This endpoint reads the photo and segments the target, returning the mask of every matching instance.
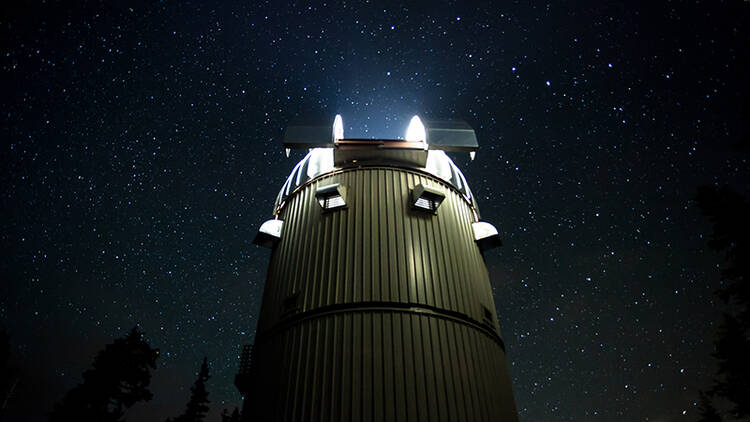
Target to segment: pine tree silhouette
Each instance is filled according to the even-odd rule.
[[[6,409],[12,398],[19,381],[18,373],[9,366],[10,352],[10,339],[5,329],[0,331],[0,421],[2,421],[6,412]]]
[[[65,422],[69,421],[86,422],[98,422],[121,421],[125,410],[140,401],[149,401],[153,396],[148,388],[151,380],[151,370],[155,369],[159,349],[152,349],[143,338],[143,334],[135,326],[126,337],[116,339],[96,355],[92,368],[83,372],[83,382],[69,391],[55,407],[50,416],[50,422]]]
[[[204,358],[198,376],[191,389],[191,396],[187,404],[185,412],[181,415],[174,419],[167,419],[168,422],[199,422],[203,421],[205,416],[209,409],[208,405],[209,401],[205,383],[210,378],[209,373],[209,369],[206,356]]]
[[[242,421],[239,409],[235,407],[235,408],[231,414],[232,415],[229,414],[227,409],[224,409],[224,410],[221,416],[222,417],[222,421],[220,422],[242,422]]]
[[[699,392],[700,400],[700,418],[698,422],[722,422],[722,418],[717,410],[714,406],[708,394],[702,391]]]
[[[722,278],[726,282],[716,293],[729,310],[723,313],[722,321],[718,328],[715,343],[716,348],[713,355],[718,361],[718,377],[710,393],[727,399],[733,404],[732,415],[740,418],[750,416],[750,328],[750,206],[741,195],[726,187],[720,189],[710,186],[699,188],[695,199],[703,214],[709,217],[713,224],[713,233],[708,245],[719,252],[725,252],[727,264],[722,270]]]
[[[738,317],[746,327],[750,322],[750,204],[739,194],[727,187],[719,189],[709,186],[705,186],[698,189],[698,193],[695,199],[703,215],[708,216],[713,224],[713,231],[712,236],[708,243],[710,247],[719,252],[725,252],[727,264],[722,270],[722,278],[728,283],[718,290],[717,294],[725,303],[735,305],[738,309]]]
[[[732,411],[733,415],[739,417],[750,416],[750,342],[747,336],[748,329],[743,325],[739,319],[725,312],[722,317],[722,322],[717,331],[717,337],[715,342],[716,350],[713,355],[718,361],[718,373],[720,377],[713,389],[712,392],[729,400],[734,404]]]

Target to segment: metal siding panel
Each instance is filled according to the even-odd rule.
[[[362,233],[361,241],[362,243],[362,253],[360,257],[362,264],[362,301],[368,301],[373,300],[372,295],[373,284],[372,263],[372,257],[374,252],[372,248],[372,238],[371,227],[373,207],[371,200],[371,196],[372,184],[366,182],[370,177],[370,171],[360,173],[361,185],[358,190],[358,195],[361,200],[362,217],[359,221],[359,227],[361,227]]]
[[[370,257],[369,280],[371,300],[377,301],[381,300],[380,290],[382,281],[380,275],[380,242],[378,225],[379,221],[380,209],[385,206],[378,199],[377,171],[371,171],[370,183],[367,184],[369,189],[369,199],[370,205],[368,208],[369,212],[369,236],[370,254],[366,255]]]
[[[355,184],[354,184],[357,194],[353,195],[354,202],[352,207],[356,207],[354,211],[356,215],[351,224],[355,224],[354,231],[355,236],[353,240],[354,252],[353,261],[348,261],[353,264],[353,277],[350,279],[353,287],[353,297],[352,301],[356,302],[361,301],[363,297],[362,290],[362,274],[363,252],[363,226],[362,222],[366,205],[360,201],[363,183],[359,183],[363,177],[360,172],[354,173]]]
[[[355,235],[354,220],[355,222],[354,214],[359,206],[356,202],[354,196],[352,195],[351,215],[347,218],[346,223],[347,231],[345,240],[346,246],[346,259],[344,263],[345,275],[344,279],[342,281],[344,285],[344,302],[351,302],[355,300],[356,281],[354,271],[356,265],[355,256],[356,251],[354,243],[352,239]],[[349,175],[348,179],[352,179]]]
[[[362,392],[361,403],[362,415],[360,420],[364,422],[372,422],[373,405],[372,401],[373,397],[373,379],[374,375],[373,370],[373,357],[372,352],[373,344],[372,342],[373,330],[372,326],[373,322],[373,313],[360,313],[362,324],[362,337],[361,335],[362,345],[361,352],[362,358],[361,363],[362,373],[361,388]]]
[[[416,317],[420,327],[420,337],[422,340],[422,348],[424,357],[423,362],[425,374],[426,400],[428,420],[433,421],[439,420],[437,395],[436,390],[437,382],[434,364],[434,354],[435,350],[432,345],[429,328],[430,320],[436,318],[423,315]]]
[[[391,313],[383,313],[382,320],[382,341],[383,371],[382,383],[383,389],[383,404],[382,408],[383,412],[383,421],[392,421],[397,419],[395,408],[396,408],[398,400],[395,398],[398,394],[395,384],[395,367],[394,362],[396,355],[395,344],[393,338],[393,319]]]
[[[468,397],[467,403],[471,419],[477,421],[481,419],[481,414],[479,410],[479,406],[477,388],[477,381],[471,356],[471,345],[470,340],[466,334],[467,328],[463,326],[456,327],[457,340],[460,345],[460,351],[462,358],[463,367],[466,384],[466,394]]]
[[[309,332],[301,326],[296,326],[294,329],[299,331],[298,337],[299,341],[296,345],[296,351],[294,361],[294,381],[290,386],[291,393],[290,397],[291,399],[289,403],[291,408],[289,413],[287,419],[291,421],[297,421],[301,419],[300,411],[302,411],[301,400],[304,395],[304,390],[305,386],[303,382],[306,366],[303,362],[309,354],[305,350],[309,340]]]
[[[362,416],[362,405],[364,398],[362,389],[363,387],[363,371],[362,316],[360,313],[351,313],[352,323],[352,344],[353,348],[352,359],[352,374],[351,387],[352,393],[350,406],[351,410],[352,420],[361,420]]]
[[[342,391],[344,388],[344,370],[345,364],[343,340],[343,318],[333,318],[333,327],[332,331],[333,335],[333,342],[332,346],[333,352],[332,372],[331,377],[332,381],[331,396],[329,401],[330,417],[326,419],[331,421],[340,420],[341,411],[341,403],[343,395]]]
[[[323,286],[326,273],[327,260],[331,252],[330,243],[330,223],[331,215],[321,215],[313,227],[315,234],[315,241],[309,245],[312,252],[313,261],[310,267],[312,270],[307,276],[307,282],[309,286],[309,296],[305,301],[305,306],[302,311],[312,310],[324,305],[320,301],[320,295],[324,288]]]
[[[326,256],[325,264],[322,271],[321,284],[317,304],[317,306],[324,306],[331,302],[331,291],[335,283],[333,275],[335,264],[338,254],[337,231],[340,226],[339,222],[342,214],[338,212],[333,214],[327,222],[326,231],[328,233],[326,245],[323,249],[327,251]]]
[[[399,296],[398,292],[399,286],[399,268],[397,264],[396,235],[393,229],[395,226],[395,206],[391,207],[387,207],[383,215],[381,228],[383,235],[388,241],[383,244],[387,255],[384,256],[382,265],[384,267],[381,273],[387,278],[386,292],[383,297],[390,301],[399,301]],[[381,191],[381,201],[384,203],[391,199],[387,193],[394,192],[393,185],[393,180],[389,172],[384,170],[382,173],[383,185],[385,189]]]
[[[372,315],[372,328],[371,359],[373,364],[371,381],[372,387],[372,420],[380,422],[385,420],[384,415],[384,383],[383,381],[385,377],[384,372],[386,355],[384,351],[383,326],[383,313],[377,312]]]
[[[461,385],[461,389],[463,410],[462,414],[469,418],[474,419],[470,380],[468,370],[466,364],[464,345],[461,335],[461,331],[463,327],[452,325],[448,328],[452,331],[453,339],[456,344],[456,349],[458,360],[459,377],[458,381]]]
[[[397,254],[397,260],[394,264],[398,270],[398,276],[397,281],[399,288],[399,294],[397,300],[400,302],[410,302],[411,283],[409,281],[410,275],[407,267],[408,260],[405,231],[396,229],[404,226],[404,212],[399,212],[398,203],[405,209],[407,205],[404,200],[404,195],[402,191],[402,179],[406,176],[402,173],[398,172],[393,172],[392,177],[394,184],[393,191],[394,197],[394,208],[395,222],[394,229],[396,238]]]
[[[427,264],[429,277],[432,300],[432,304],[439,308],[445,308],[444,303],[444,298],[442,292],[442,288],[443,284],[441,274],[443,274],[445,269],[440,265],[439,258],[439,250],[438,239],[435,234],[436,228],[440,226],[442,221],[441,214],[441,209],[439,206],[438,213],[428,222],[426,222],[425,232],[425,236],[428,248],[429,255],[429,259]]]
[[[305,257],[306,261],[303,271],[298,271],[302,285],[295,291],[299,291],[301,296],[299,301],[302,312],[315,308],[314,300],[320,272],[320,262],[322,258],[322,254],[325,248],[323,242],[323,231],[320,226],[325,223],[322,216],[313,219],[312,213],[308,213],[309,222],[308,223],[309,240],[307,245]]]
[[[418,420],[417,383],[418,376],[416,366],[414,360],[413,336],[410,319],[411,315],[405,317],[399,318],[401,324],[402,332],[404,368],[404,381],[406,393],[405,397],[407,412],[407,420],[412,421]]]
[[[408,419],[409,405],[407,380],[410,376],[406,362],[406,341],[403,328],[403,318],[397,315],[393,315],[392,320],[392,335],[394,347],[393,351],[394,367],[395,412],[397,421],[405,421]]]
[[[353,354],[355,350],[352,340],[352,323],[353,315],[347,314],[343,316],[344,323],[342,327],[342,339],[343,347],[342,360],[344,361],[341,385],[340,398],[341,411],[340,415],[336,420],[344,421],[351,420],[356,420],[353,416],[351,408],[352,400],[352,391],[354,367],[353,364],[354,361]]]
[[[291,412],[294,407],[294,402],[296,391],[293,386],[296,385],[297,371],[298,366],[297,361],[299,353],[299,342],[303,340],[297,335],[298,327],[295,327],[290,330],[290,334],[292,342],[291,349],[290,347],[291,353],[288,359],[289,365],[289,377],[285,386],[284,392],[284,396],[281,402],[277,404],[278,409],[281,413],[282,417],[276,419],[280,421],[287,421],[291,419]]]
[[[438,420],[452,420],[447,409],[448,403],[448,399],[446,393],[446,387],[448,383],[444,372],[446,363],[445,356],[445,349],[444,344],[438,333],[438,327],[440,323],[440,319],[434,318],[427,319],[428,324],[429,336],[431,346],[430,348],[433,352],[434,381],[433,386],[435,393],[435,401],[437,406],[438,416]]]
[[[427,294],[425,275],[425,259],[427,255],[424,251],[426,245],[421,238],[423,230],[419,228],[421,220],[428,217],[425,213],[415,215],[415,211],[411,211],[410,219],[412,232],[413,257],[415,270],[415,283],[417,290],[417,302],[421,304],[428,304],[426,292]],[[415,175],[410,174],[411,180],[409,186],[411,190],[417,183]]]
[[[448,217],[444,217],[443,224],[437,225],[438,236],[437,237],[440,250],[439,261],[442,264],[441,273],[444,277],[443,282],[446,300],[444,302],[444,308],[454,311],[459,311],[459,291],[455,281],[457,278],[456,273],[457,269],[454,263],[453,256],[447,234],[446,221]],[[449,212],[444,210],[444,215]]]
[[[444,319],[437,322],[438,333],[445,358],[445,364],[443,367],[446,381],[444,385],[449,418],[449,420],[457,420],[460,412],[461,405],[456,393],[460,388],[460,382],[456,380],[455,363],[456,359],[450,348],[450,340],[448,337],[447,323]]]
[[[294,242],[303,247],[298,246],[291,248],[294,258],[293,262],[294,266],[290,270],[288,277],[290,282],[286,291],[282,291],[282,299],[288,295],[300,290],[301,283],[300,276],[301,271],[290,271],[293,269],[308,269],[305,262],[306,255],[310,252],[308,246],[311,243],[309,239],[311,231],[309,229],[310,224],[309,217],[313,208],[305,204],[310,193],[309,191],[305,190],[302,196],[303,201],[297,204],[299,215],[295,220],[297,223],[299,239]]]
[[[420,316],[415,314],[409,314],[408,318],[411,328],[413,342],[414,352],[411,357],[415,372],[416,395],[418,403],[417,407],[419,416],[418,420],[423,421],[429,420],[429,404],[427,393],[427,386],[428,380],[424,364],[425,360],[425,352],[423,346],[423,340],[421,335]]]
[[[322,359],[320,370],[320,384],[319,393],[314,399],[313,418],[322,422],[326,422],[330,420],[329,405],[332,386],[333,367],[334,361],[329,358],[332,353],[332,339],[334,335],[333,322],[334,318],[325,318],[320,322],[322,325],[322,331],[321,335],[322,341],[322,349],[318,359]]]
[[[472,306],[470,315],[481,322],[483,315],[482,302],[480,294],[484,291],[482,284],[482,275],[477,266],[477,262],[474,258],[479,257],[478,248],[473,239],[473,231],[469,217],[469,211],[464,207],[456,207],[460,214],[459,223],[460,233],[459,238],[462,244],[460,249],[463,253],[466,264],[473,269],[470,276],[467,280],[472,296]]]
[[[447,218],[445,224],[447,232],[447,243],[450,247],[453,264],[455,265],[455,277],[453,282],[459,292],[460,301],[457,310],[461,312],[466,312],[471,308],[470,301],[470,294],[467,287],[467,270],[464,265],[464,261],[461,252],[458,248],[461,240],[457,238],[459,233],[458,226],[456,204],[457,199],[455,195],[451,195],[446,200],[450,206],[451,218]]]
[[[393,207],[386,205],[386,191],[382,188],[378,190],[377,201],[380,207],[378,218],[377,229],[379,232],[379,244],[378,250],[380,250],[380,299],[384,301],[390,301],[392,297],[391,292],[393,279],[389,273],[389,267],[388,262],[390,258],[390,253],[389,249],[390,241],[388,220],[389,212]],[[378,170],[377,186],[386,186],[386,174],[384,170]]]
[[[470,354],[469,358],[473,365],[473,371],[475,375],[473,378],[477,393],[477,397],[478,409],[483,420],[490,422],[492,422],[489,406],[489,397],[487,396],[488,390],[486,371],[483,370],[484,367],[481,363],[481,357],[479,349],[479,338],[473,333],[467,333],[470,346],[469,350]]]
[[[345,259],[347,258],[348,251],[347,242],[347,223],[350,219],[348,214],[352,211],[346,210],[341,210],[347,214],[341,214],[340,217],[337,245],[339,253],[338,253],[336,262],[337,266],[335,270],[335,296],[334,294],[335,303],[344,303],[346,300],[346,295],[348,280],[346,277],[346,269],[347,267]]]
[[[439,294],[439,277],[437,276],[436,261],[435,240],[432,234],[434,227],[441,224],[441,208],[439,207],[436,215],[431,216],[427,215],[421,221],[423,226],[421,236],[424,247],[424,252],[425,259],[423,260],[425,268],[426,288],[426,296],[429,304],[434,306],[441,307],[442,301]],[[431,184],[428,179],[421,177],[419,182],[427,186]]]
[[[433,285],[434,281],[432,276],[431,267],[432,256],[431,255],[431,247],[427,233],[429,225],[434,223],[436,216],[423,213],[425,215],[420,215],[416,218],[418,227],[418,242],[421,248],[421,254],[422,284],[424,292],[424,304],[435,305],[435,299]]]
[[[305,382],[308,386],[308,393],[304,395],[303,399],[304,417],[304,421],[313,421],[317,420],[316,414],[319,401],[321,374],[319,366],[324,364],[326,360],[320,349],[322,347],[321,334],[321,325],[324,320],[320,319],[315,319],[311,325],[312,337],[312,349],[308,358],[306,376]]]
[[[311,353],[315,346],[315,331],[314,327],[315,323],[310,327],[299,327],[307,334],[307,339],[303,344],[300,351],[302,356],[301,361],[302,365],[299,369],[299,374],[301,385],[296,386],[298,394],[295,406],[297,409],[295,421],[309,421],[309,398],[313,391],[315,385],[311,381],[311,373],[314,369],[318,357]]]

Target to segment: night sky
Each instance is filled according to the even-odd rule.
[[[153,400],[130,409],[128,420],[161,421],[182,412],[204,354],[210,361],[211,420],[242,402],[233,384],[241,344],[252,343],[270,252],[251,243],[259,225],[270,217],[276,193],[303,152],[286,159],[281,143],[282,130],[293,116],[342,113],[348,137],[402,137],[411,116],[465,118],[476,130],[480,148],[473,163],[466,154],[453,154],[478,199],[481,217],[497,226],[505,245],[486,254],[521,421],[696,421],[698,390],[708,388],[716,367],[710,353],[722,303],[711,294],[719,285],[723,257],[706,247],[711,227],[692,202],[698,186],[716,183],[750,194],[749,93],[750,2],[732,0],[634,3],[597,1],[545,5],[537,2],[210,2],[170,2],[45,2],[3,7],[0,18],[1,240],[0,326],[11,334],[12,363],[23,376],[9,411],[19,419],[41,420],[65,391],[77,383],[97,351],[138,324],[152,346],[161,350],[152,384]]]

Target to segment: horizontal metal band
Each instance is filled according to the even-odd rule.
[[[465,325],[481,332],[497,343],[505,353],[504,342],[494,329],[476,320],[465,314],[422,304],[380,301],[370,301],[368,302],[360,302],[330,305],[304,312],[294,314],[283,319],[266,331],[256,334],[255,344],[262,343],[290,327],[301,323],[310,320],[343,313],[370,312],[381,312],[408,313],[424,315],[440,318]]]

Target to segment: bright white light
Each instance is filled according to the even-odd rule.
[[[259,230],[260,232],[271,236],[275,238],[280,239],[283,226],[283,221],[275,219],[273,220],[269,220],[264,222],[261,226]]]
[[[497,229],[491,224],[487,222],[476,222],[472,224],[474,235],[475,240],[480,240],[489,237],[498,235]]]
[[[325,199],[324,208],[328,209],[332,209],[346,206],[345,202],[341,196],[337,195],[333,196],[332,196]]]
[[[309,157],[307,168],[307,180],[312,179],[318,176],[318,175],[332,171],[334,166],[333,157],[333,148],[315,148],[310,150],[310,152],[306,158]],[[300,184],[298,181],[297,186]]]
[[[409,142],[426,142],[426,134],[424,126],[418,116],[415,115],[411,120],[406,133],[405,140]]]
[[[417,207],[428,210],[433,210],[433,202],[423,197],[419,197],[421,198],[418,198],[414,205]]]
[[[344,139],[344,130],[343,123],[341,115],[336,114],[333,126],[333,138],[334,142],[338,141],[339,140]]]
[[[446,155],[444,151],[438,150],[429,150],[425,167],[428,172],[444,180],[450,182],[453,177],[453,173],[450,164],[450,158]]]

